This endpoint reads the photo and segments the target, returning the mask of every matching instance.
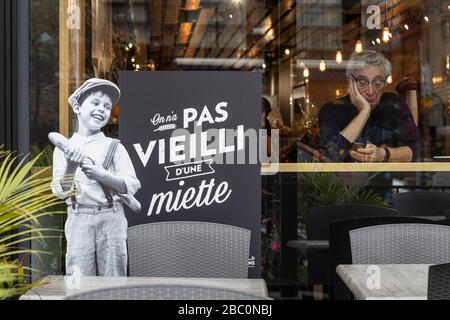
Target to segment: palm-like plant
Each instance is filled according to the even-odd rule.
[[[11,152],[3,150],[0,145],[0,300],[21,294],[33,286],[26,278],[28,272],[34,271],[29,267],[23,265],[23,258],[30,255],[40,256],[49,252],[32,250],[28,244],[33,240],[43,241],[50,238],[60,238],[61,230],[42,228],[39,224],[39,218],[50,215],[64,213],[57,210],[57,205],[62,202],[52,194],[50,187],[51,177],[42,178],[42,174],[51,168],[45,168],[31,175],[31,170],[40,157],[38,156],[30,160],[26,157],[20,161]]]
[[[298,189],[298,207],[301,214],[308,208],[336,204],[368,204],[378,206],[386,207],[387,204],[382,197],[373,191],[366,188],[369,184],[376,174],[368,175],[364,173],[354,173],[349,177],[345,178],[334,173],[324,172],[316,172],[312,173],[304,173]]]

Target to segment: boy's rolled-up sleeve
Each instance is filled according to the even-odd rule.
[[[53,172],[51,186],[52,193],[60,199],[63,200],[67,199],[73,193],[74,187],[74,183],[72,183],[70,190],[64,191],[61,183],[65,173],[66,167],[66,162],[65,158],[63,154],[59,149],[55,148],[53,155]]]
[[[127,191],[123,194],[119,193],[120,196],[128,198],[131,198],[141,187],[140,181],[137,179],[135,170],[132,162],[127,151],[123,145],[119,144],[114,158],[115,176],[123,178]]]

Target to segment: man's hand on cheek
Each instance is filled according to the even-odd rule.
[[[367,144],[365,148],[360,148],[355,151],[350,151],[350,156],[354,159],[360,162],[382,162],[382,161],[384,157],[384,149],[380,148],[379,148],[375,145],[371,144]]]
[[[82,170],[89,179],[94,180],[100,182],[102,182],[107,176],[109,174],[108,171],[101,166],[96,165],[92,165],[84,164],[84,162],[81,166]]]

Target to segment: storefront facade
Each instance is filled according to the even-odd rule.
[[[118,84],[119,71],[153,72],[162,71],[241,71],[261,73],[263,79],[261,97],[268,99],[271,109],[267,124],[281,132],[280,162],[299,165],[281,167],[285,173],[263,177],[262,206],[263,275],[273,289],[281,289],[283,295],[292,295],[297,287],[306,286],[303,260],[298,258],[294,249],[287,247],[287,242],[304,235],[301,222],[304,201],[296,195],[302,191],[302,172],[344,171],[337,166],[307,167],[301,164],[312,159],[297,143],[319,150],[318,112],[326,102],[347,95],[348,85],[345,73],[346,62],[358,46],[383,53],[393,65],[393,72],[383,90],[397,93],[407,81],[413,81],[417,96],[417,105],[410,107],[424,140],[421,159],[427,166],[411,163],[390,167],[377,166],[353,170],[363,172],[378,172],[382,178],[373,187],[389,205],[392,190],[401,187],[448,188],[450,182],[445,172],[450,170],[445,163],[432,162],[439,157],[450,155],[449,105],[450,101],[450,1],[424,0],[411,1],[399,0],[382,1],[226,0],[7,0],[1,2],[0,47],[0,102],[2,106],[0,117],[0,144],[24,154],[29,152],[34,155],[49,147],[48,132],[58,131],[67,136],[73,133],[76,125],[67,101],[71,93],[87,79],[94,77],[108,79]],[[111,136],[119,136],[120,105],[114,109],[106,131]],[[383,38],[384,27],[388,27],[387,36]],[[48,272],[58,272],[60,265]]]

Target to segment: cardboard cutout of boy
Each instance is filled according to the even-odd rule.
[[[78,119],[78,131],[67,141],[60,141],[54,151],[52,191],[58,197],[65,200],[68,206],[68,216],[65,226],[65,233],[67,241],[66,275],[97,276],[127,276],[127,252],[126,243],[128,226],[123,207],[123,203],[137,202],[133,196],[141,186],[130,158],[124,146],[117,140],[106,137],[101,130],[108,122],[112,110],[120,97],[120,89],[113,83],[106,80],[93,78],[88,80],[69,97],[69,103]]]

